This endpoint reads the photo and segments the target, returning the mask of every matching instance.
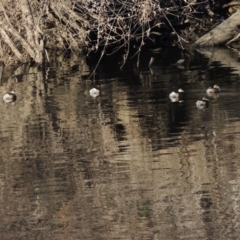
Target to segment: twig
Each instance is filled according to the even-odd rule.
[[[240,38],[240,33],[238,33],[238,35],[226,43],[226,45],[229,45],[230,43],[235,41]]]

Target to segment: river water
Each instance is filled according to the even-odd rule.
[[[111,58],[103,60],[98,69],[93,82],[86,79],[93,67],[71,58],[58,57],[45,72],[36,67],[16,69],[11,76],[3,76],[0,88],[2,96],[11,82],[17,96],[17,101],[12,104],[0,103],[0,140],[1,144],[0,167],[0,240],[31,239],[101,240],[110,239],[139,240],[206,239],[240,239],[240,124],[240,71],[237,53],[227,49],[216,49],[209,51],[196,52],[188,65],[172,65],[181,56],[173,52],[156,55],[145,54],[140,60],[140,67],[136,68],[136,63],[133,59],[120,70],[118,59]],[[202,110],[196,108],[196,100],[206,97],[206,89],[214,84],[218,84],[222,92],[217,96],[209,97],[209,108]],[[172,103],[169,98],[169,93],[180,88],[184,90],[184,101]],[[93,87],[100,88],[100,96],[90,97],[89,90]],[[147,64],[152,56],[156,58],[150,69]]]

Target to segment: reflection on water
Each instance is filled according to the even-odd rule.
[[[18,100],[14,104],[1,101],[0,136],[1,147],[0,166],[0,214],[0,239],[146,239],[237,239],[240,233],[239,227],[240,175],[239,156],[240,150],[240,123],[239,72],[237,60],[229,50],[217,50],[216,52],[196,54],[187,69],[173,65],[156,58],[150,70],[144,63],[139,70],[129,63],[121,73],[111,60],[105,60],[100,66],[94,83],[84,79],[88,70],[86,65],[72,62],[66,59],[48,69],[45,76],[38,68],[24,69],[25,73],[21,75],[15,72],[15,77],[5,78],[0,88],[0,94],[4,94],[7,84],[12,83]],[[221,92],[218,97],[209,96],[209,109],[199,110],[196,106],[196,100],[206,96],[206,89],[214,84],[221,86]],[[184,102],[171,102],[168,94],[180,88],[184,89]],[[100,90],[100,95],[92,97],[89,90],[95,87]]]

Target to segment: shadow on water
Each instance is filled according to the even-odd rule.
[[[193,54],[187,65],[175,64],[182,53],[166,52],[161,55],[143,54],[138,69],[134,60],[130,61],[120,71],[118,58],[107,58],[100,64],[94,81],[85,80],[93,66],[86,65],[84,59],[80,62],[76,59],[58,57],[44,73],[36,67],[18,68],[10,77],[3,73],[0,92],[3,96],[11,85],[18,99],[12,103],[1,102],[0,137],[1,146],[0,167],[0,198],[1,204],[0,239],[155,239],[237,239],[239,235],[239,188],[240,179],[239,156],[240,142],[239,77],[240,71],[237,56],[228,49],[215,49],[210,52],[202,50]],[[206,89],[214,84],[221,86],[221,94],[209,97],[209,108],[200,111],[196,106],[196,100],[206,97]],[[183,102],[170,102],[169,93],[180,88],[184,89]],[[93,87],[100,88],[100,95],[92,98],[88,91]],[[148,64],[153,55],[155,60],[149,69]]]

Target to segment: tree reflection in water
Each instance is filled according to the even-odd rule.
[[[122,72],[116,72],[116,65],[109,69],[109,62],[103,62],[96,77],[96,83],[101,89],[101,93],[96,99],[88,95],[92,84],[78,76],[85,76],[89,66],[80,63],[77,71],[71,71],[72,59],[65,61],[58,59],[44,76],[38,68],[23,69],[24,73],[15,83],[15,90],[18,97],[15,105],[2,103],[0,108],[1,114],[1,155],[0,162],[1,230],[0,235],[1,239],[89,239],[173,239],[177,238],[206,239],[236,239],[239,234],[238,222],[239,188],[239,131],[240,123],[238,74],[233,73],[233,69],[224,67],[219,61],[211,62],[204,55],[196,54],[188,69],[180,69],[169,64],[165,65],[156,57],[150,71],[144,63],[139,70],[128,64]],[[214,83],[220,84],[222,91],[218,98],[210,98],[210,107],[204,111],[199,111],[195,105],[197,99],[205,96],[207,88]],[[172,103],[168,96],[171,91],[182,86],[186,94],[183,102]],[[234,57],[221,49],[216,54],[229,56],[234,66]],[[3,95],[6,84],[17,79],[5,79],[9,82],[3,82],[0,91]],[[19,68],[14,74],[18,76]]]

